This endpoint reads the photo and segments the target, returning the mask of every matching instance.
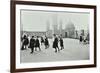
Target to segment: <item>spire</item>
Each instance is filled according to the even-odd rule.
[[[59,25],[59,33],[62,34],[62,20],[60,20]]]
[[[58,29],[58,25],[57,21],[58,23],[57,19],[58,21],[57,14],[58,13],[54,14],[53,15],[52,19],[53,23],[53,34],[57,34]]]

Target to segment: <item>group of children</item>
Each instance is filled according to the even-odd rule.
[[[79,42],[85,44],[89,44],[89,34],[85,35],[81,34],[80,33]]]
[[[33,36],[29,39],[27,35],[25,35],[21,38],[22,44],[21,50],[25,50],[26,48],[30,48],[31,50],[30,54],[31,53],[33,53],[33,52],[38,50],[38,48],[40,52],[41,50],[41,49],[40,45],[44,45],[46,50],[48,47],[49,49],[50,44],[49,43],[48,37],[46,36]],[[58,36],[54,34],[53,37],[54,35],[53,43],[52,47],[55,48],[55,52],[57,52],[63,49],[64,49],[63,40],[61,36]],[[58,43],[59,41],[61,49],[59,48]],[[40,41],[39,39],[40,37]]]
[[[63,40],[61,35],[59,36],[54,34],[53,47],[54,49],[55,47],[55,52],[57,52],[63,49],[64,49]],[[58,43],[60,44],[61,49],[59,48]]]

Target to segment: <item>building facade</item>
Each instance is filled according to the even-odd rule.
[[[58,24],[56,24],[52,25],[53,29],[51,31],[49,27],[47,31],[46,32],[46,33],[48,37],[52,37],[53,34],[60,35],[62,35],[63,38],[74,38],[75,36],[75,27],[73,23],[70,23],[66,24],[65,29],[62,28],[62,23],[61,21],[58,28]],[[50,25],[47,26],[50,27]]]

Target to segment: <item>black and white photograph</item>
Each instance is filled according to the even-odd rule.
[[[27,2],[21,1],[23,2],[17,1],[13,3],[12,4],[12,13],[11,32],[11,39],[12,37],[11,44],[11,57],[12,55],[11,62],[11,70],[16,71],[14,72],[33,71],[50,70],[63,69],[80,68],[91,67],[95,67],[96,65],[96,6],[88,5],[82,5],[66,4],[54,3],[34,2]]]
[[[89,37],[90,33],[89,28],[89,20],[90,14],[87,12],[79,12],[55,11],[32,10],[27,10],[21,10],[20,15],[21,13],[21,25],[20,23],[21,29],[21,34],[20,39],[21,37],[20,43],[21,41],[20,51],[21,55],[20,56],[21,60],[20,58],[21,63],[41,62],[48,62],[57,61],[80,60],[89,60],[90,55],[89,54],[90,45]]]

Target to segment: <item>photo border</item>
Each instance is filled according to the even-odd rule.
[[[10,38],[10,42],[11,50],[10,53],[11,51],[10,57],[11,57],[10,61],[11,59],[10,63],[11,65],[10,64],[10,69],[11,73],[18,72],[24,72],[35,71],[39,71],[52,70],[67,69],[72,69],[81,68],[85,68],[96,67],[97,63],[96,62],[96,10],[97,10],[96,6],[92,5],[88,5],[74,4],[70,4],[56,3],[41,2],[27,1],[15,1],[11,0],[11,6],[10,4],[11,8],[10,6],[11,12],[10,11],[11,18],[10,20],[11,24],[10,29],[11,27],[10,31],[11,35]],[[67,7],[76,8],[80,8],[93,9],[94,11],[94,64],[82,65],[68,66],[59,66],[55,67],[57,66],[53,67],[45,67],[41,68],[43,67],[39,68],[28,68],[20,69],[16,69],[16,39],[15,41],[16,37],[15,39],[16,35],[16,4],[27,5],[31,5],[44,6],[59,7]]]

